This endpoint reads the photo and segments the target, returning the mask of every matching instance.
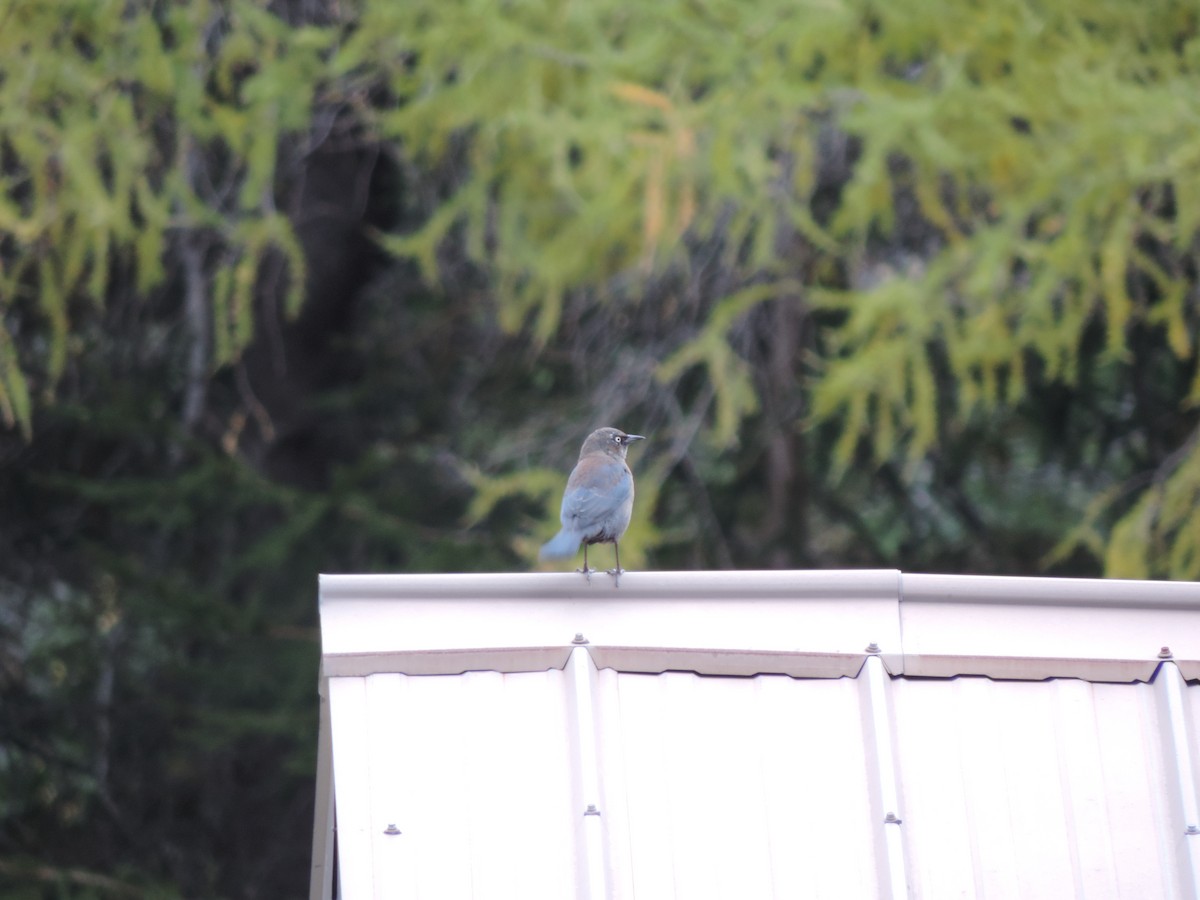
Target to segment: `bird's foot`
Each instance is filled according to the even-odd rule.
[[[619,580],[621,575],[625,573],[625,569],[619,568],[607,569],[605,573],[614,577],[614,587],[619,588]]]
[[[584,567],[576,570],[576,572],[583,574],[590,585],[590,578],[592,573],[596,571],[595,569],[589,568],[585,565]]]

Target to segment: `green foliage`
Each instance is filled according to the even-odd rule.
[[[845,121],[866,148],[836,221],[840,233],[859,234],[888,215],[894,190],[912,190],[926,219],[937,227],[938,252],[915,271],[884,271],[878,285],[856,293],[845,360],[832,368],[854,367],[859,350],[889,346],[920,367],[923,347],[936,340],[947,348],[959,415],[1019,400],[1027,389],[1025,359],[1035,354],[1053,378],[1075,381],[1084,329],[1095,319],[1105,322],[1107,358],[1116,363],[1127,356],[1129,328],[1141,321],[1168,323],[1173,351],[1186,359],[1193,351],[1186,336],[1195,312],[1184,298],[1190,281],[1184,257],[1197,239],[1194,217],[1176,217],[1173,198],[1191,196],[1200,186],[1191,158],[1194,147],[1187,121],[1195,115],[1188,47],[1180,38],[1195,29],[1195,14],[1182,5],[1158,4],[1129,15],[1114,8],[1042,11],[1001,3],[960,17],[905,19],[906,27],[930,29],[919,44],[939,50],[923,54],[917,77],[889,80],[873,85]],[[922,454],[935,443],[934,428],[910,428],[886,411],[874,422],[854,421],[859,434],[868,434],[886,421]],[[858,399],[835,379],[824,379],[816,391],[828,410],[847,409]],[[859,299],[898,290],[890,282],[903,279],[910,294],[899,327],[893,309]],[[961,34],[985,28],[988,42],[962,44]],[[884,163],[901,155],[908,161],[900,178]],[[1011,48],[996,60],[996,47]]]
[[[1082,522],[1070,529],[1048,558],[1056,562],[1080,547],[1103,558],[1105,573],[1112,577],[1140,579],[1160,577],[1184,581],[1200,581],[1200,543],[1196,538],[1200,523],[1200,458],[1194,436],[1173,454],[1150,478],[1139,477],[1126,484],[1099,494],[1089,505]],[[1121,511],[1108,534],[1104,534],[1104,526],[1114,510]],[[1132,491],[1138,491],[1133,503],[1122,502]]]
[[[825,4],[660,4],[634,9],[616,2],[526,5],[485,26],[470,4],[429,2],[365,5],[361,27],[339,48],[334,66],[348,72],[381,60],[398,106],[378,112],[373,125],[416,166],[456,165],[453,193],[430,204],[422,228],[381,241],[393,252],[414,257],[431,282],[443,277],[436,252],[454,235],[493,281],[500,323],[550,341],[572,291],[612,303],[611,284],[693,265],[688,236],[718,235],[735,282],[702,331],[665,358],[657,376],[670,384],[700,364],[714,390],[714,422],[706,437],[727,446],[760,407],[746,362],[731,339],[727,310],[747,311],[778,296],[755,280],[792,276],[797,245],[811,262],[805,297],[827,322],[813,380],[809,427],[835,427],[832,462],[836,474],[858,464],[863,446],[875,465],[899,456],[913,464],[935,450],[949,427],[1018,404],[1048,381],[1077,385],[1090,327],[1103,324],[1102,365],[1118,366],[1130,360],[1133,329],[1162,329],[1172,354],[1195,368],[1197,207],[1200,191],[1194,124],[1200,113],[1195,67],[1200,49],[1195,8],[1170,0],[1137,7],[1081,2],[1047,5],[1014,0],[934,9],[918,2]],[[822,193],[822,145],[833,133],[853,142],[857,156],[833,206]],[[1179,401],[1182,414],[1200,399],[1199,379]],[[1170,524],[1165,530],[1192,546],[1187,530]]]
[[[1129,362],[1131,329],[1161,328],[1171,352],[1190,367],[1196,357],[1193,267],[1200,188],[1191,123],[1197,117],[1195,11],[1168,0],[1130,10],[1119,4],[998,2],[931,13],[921,4],[755,5],[677,3],[632,10],[616,2],[526,5],[485,21],[468,3],[364,3],[325,26],[292,26],[254,2],[137,7],[112,3],[13,8],[0,44],[13,74],[0,80],[0,145],[4,152],[0,254],[0,415],[29,434],[35,398],[50,396],[65,369],[74,303],[103,303],[117,266],[128,266],[140,294],[163,282],[171,240],[200,236],[211,309],[211,366],[233,363],[254,335],[256,293],[273,254],[287,262],[284,310],[298,310],[307,262],[288,218],[275,209],[280,145],[312,126],[319,107],[347,103],[364,129],[394,146],[411,171],[443,171],[441,186],[411,195],[421,227],[376,236],[390,252],[416,260],[430,283],[446,280],[441,250],[453,241],[489,280],[497,322],[546,346],[558,337],[571,296],[632,305],[653,278],[696,265],[693,239],[710,239],[729,283],[702,329],[664,355],[656,376],[669,388],[699,366],[712,389],[713,421],[702,437],[726,447],[762,408],[752,366],[736,342],[742,321],[760,304],[801,301],[822,317],[821,348],[813,358],[809,428],[835,427],[832,469],[843,474],[860,459],[920,461],[956,423],[1019,403],[1046,380],[1077,384],[1087,329],[1102,322],[1104,365]],[[845,181],[829,183],[829,141],[847,141]],[[46,332],[45,341],[13,343],[13,329]],[[1200,375],[1181,403],[1200,402]],[[781,295],[763,284],[803,284]]]
[[[290,271],[284,307],[294,314],[300,302],[306,263],[289,221],[275,209],[276,156],[284,138],[308,127],[323,57],[332,35],[312,29],[295,30],[254,2],[166,4],[75,1],[8,5],[0,32],[0,345],[0,415],[30,436],[32,396],[51,397],[67,363],[73,306],[81,302],[102,305],[114,287],[114,273],[131,271],[120,286],[144,295],[163,282],[169,243],[200,234],[217,270],[213,292],[215,367],[233,360],[250,341],[255,286],[270,252],[281,255]],[[27,336],[45,329],[47,339],[35,345]],[[16,350],[12,341],[17,332],[27,337]]]
[[[774,298],[786,298],[800,290],[798,283],[786,280],[753,285],[722,299],[714,308],[701,334],[678,349],[658,366],[657,377],[664,383],[671,384],[677,381],[689,367],[699,364],[705,365],[707,380],[715,386],[715,419],[713,429],[713,441],[724,447],[735,441],[741,421],[758,410],[758,401],[749,365],[730,348],[728,334],[734,323],[755,305]]]

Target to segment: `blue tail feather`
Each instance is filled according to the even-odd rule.
[[[581,541],[580,536],[575,532],[563,529],[553,538],[541,547],[538,557],[550,559],[566,558],[575,555],[578,551]]]

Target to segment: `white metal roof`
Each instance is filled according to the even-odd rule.
[[[570,575],[322,576],[322,734],[314,841],[312,898],[839,898],[1200,898],[1200,685],[1200,589],[1198,584],[914,575],[891,571],[627,573],[616,591],[608,577]]]

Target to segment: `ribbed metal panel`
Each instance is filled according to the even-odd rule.
[[[373,675],[368,677],[331,679],[341,896],[347,898],[563,898],[575,896],[576,872],[573,794],[563,671],[511,674],[477,672],[456,676]]]
[[[786,898],[1200,900],[1200,684],[1186,681],[1200,656],[1196,587],[908,576],[911,594],[888,601],[886,574],[739,573],[745,582],[671,573],[643,579],[639,594],[574,586],[571,598],[525,593],[548,583],[526,576],[494,586],[485,579],[416,579],[417,594],[389,600],[396,579],[340,580],[323,608],[327,710],[319,789],[333,795],[337,831],[318,815],[312,896],[329,896],[329,835],[337,833],[338,897],[407,900],[473,898],[679,900]],[[945,670],[1016,677],[915,677]]]
[[[596,757],[602,785],[593,818],[574,799],[583,774],[571,769],[580,758],[571,745],[568,706],[575,701],[563,673],[470,673],[460,676],[379,675],[331,679],[338,754],[335,758],[342,895],[346,897],[492,897],[549,898],[582,896],[580,820],[601,824],[611,897],[694,898],[808,897],[847,900],[878,897],[859,692],[851,679],[709,678],[687,673],[640,675],[601,670],[595,677]]]
[[[898,680],[893,683],[901,774],[906,802],[904,826],[911,847],[913,896],[969,898],[1169,898],[1183,896],[1175,874],[1174,845],[1154,688],[1144,684],[1096,684],[1067,679],[1043,682],[999,681],[964,676],[953,680]]]
[[[652,676],[600,671],[599,730],[606,802],[603,812],[613,866],[614,898],[754,898],[758,897],[871,898],[878,897],[857,690],[852,680],[797,680],[782,676],[711,678],[681,672]]]
[[[729,678],[670,672],[655,676],[607,670],[594,671],[590,682],[593,754],[579,753],[580,731],[570,712],[580,699],[564,672],[438,676],[379,675],[331,679],[342,897],[405,898],[548,898],[608,895],[615,898],[876,898],[890,890],[881,880],[878,804],[871,795],[874,737],[862,684],[854,679]],[[1155,685],[1009,681],[964,677],[949,680],[888,678],[894,716],[894,762],[902,804],[894,812],[905,839],[909,896],[921,898],[1172,898],[1193,896],[1180,874],[1189,840],[1173,809]],[[600,872],[588,879],[585,826],[598,826]],[[1191,723],[1200,711],[1200,686],[1183,689]],[[580,765],[596,768],[592,789]],[[599,798],[589,811],[582,790]]]

